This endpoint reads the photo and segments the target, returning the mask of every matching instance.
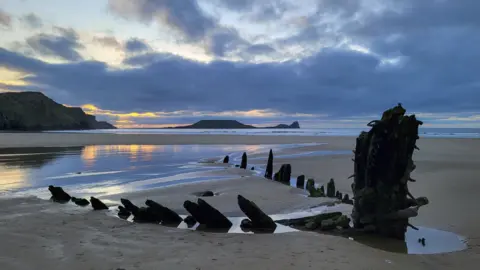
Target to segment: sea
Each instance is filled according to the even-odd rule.
[[[237,135],[252,135],[263,136],[267,135],[290,136],[358,136],[361,131],[369,131],[368,127],[364,128],[312,128],[290,129],[264,129],[260,128],[256,129],[125,129],[103,130],[64,131],[47,131],[50,132],[66,132],[70,133],[74,132],[83,133],[104,133],[127,134],[194,134]],[[421,128],[419,130],[420,137],[456,138],[480,138],[480,128]]]

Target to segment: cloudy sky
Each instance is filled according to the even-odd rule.
[[[385,109],[400,102],[429,126],[446,127],[480,127],[480,0],[185,0],[0,0],[0,91],[41,91],[58,102],[71,106],[82,106],[85,110],[122,127],[151,127],[188,123],[201,119],[236,119],[249,124],[266,125],[297,120],[305,127],[358,127],[375,118]]]

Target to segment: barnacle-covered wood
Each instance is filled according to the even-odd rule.
[[[406,111],[401,104],[384,112],[381,120],[372,121],[368,124],[372,129],[368,132],[362,132],[357,139],[354,154],[354,182],[352,186],[354,197],[354,207],[352,213],[352,217],[355,228],[362,229],[366,227],[373,228],[376,233],[389,237],[404,239],[406,230],[409,223],[409,218],[418,215],[418,207],[426,204],[425,200],[417,203],[415,199],[408,190],[408,185],[411,181],[410,173],[416,168],[412,159],[413,152],[416,148],[416,142],[418,138],[418,127],[423,123],[416,119],[415,115],[405,115]]]

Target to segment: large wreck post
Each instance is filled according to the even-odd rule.
[[[384,112],[381,120],[373,121],[368,124],[372,129],[368,132],[362,132],[356,141],[354,165],[354,182],[351,187],[354,194],[354,207],[352,213],[352,217],[355,228],[368,230],[389,237],[404,239],[406,230],[409,225],[409,218],[418,215],[418,207],[424,204],[418,203],[408,190],[408,182],[411,181],[410,174],[415,168],[412,158],[418,136],[418,127],[423,123],[416,119],[415,115],[408,116],[405,109],[400,104],[395,107]],[[415,201],[412,206],[411,200]]]

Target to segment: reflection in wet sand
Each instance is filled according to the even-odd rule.
[[[28,173],[24,170],[19,169],[15,168],[11,168],[7,166],[0,165],[0,170],[2,174],[2,176],[0,179],[0,191],[2,191],[14,189],[19,188],[25,185],[26,175],[24,174]]]
[[[24,187],[29,185],[29,178],[32,171],[54,162],[55,160],[68,155],[77,155],[82,151],[83,147],[37,147],[35,148],[12,148],[0,149],[0,191],[7,191]]]
[[[50,163],[59,158],[66,155],[78,155],[82,151],[83,147],[36,147],[34,148],[8,148],[0,149],[0,164],[4,166],[12,167],[29,168],[39,168],[45,165]]]
[[[244,145],[93,145],[83,147],[41,148],[20,148],[0,149],[0,178],[2,183],[0,190],[7,192],[15,192],[28,195],[37,194],[38,190],[51,184],[61,186],[69,186],[80,193],[82,187],[95,190],[104,189],[107,194],[117,193],[122,190],[141,189],[170,185],[210,180],[222,180],[228,177],[211,177],[207,175],[185,175],[185,173],[201,172],[207,170],[219,170],[211,166],[207,168],[197,163],[204,157],[222,157],[228,154],[235,153],[267,151],[276,145],[264,145],[260,146]],[[106,183],[116,186],[115,188],[106,188]],[[290,146],[280,145],[278,149]]]
[[[83,188],[103,194],[114,194],[125,191],[141,190],[172,185],[215,180],[228,180],[237,176],[222,176],[210,173],[202,174],[202,172],[223,170],[224,166],[209,164],[199,163],[203,158],[214,157],[209,159],[214,161],[230,154],[233,160],[243,153],[262,155],[267,153],[271,149],[278,151],[295,147],[303,147],[310,144],[293,144],[291,145],[96,145],[81,147],[0,149],[0,168],[7,166],[8,170],[0,171],[0,178],[4,185],[0,187],[2,191],[19,194],[39,196],[41,188],[49,185],[62,186],[81,194]],[[250,173],[263,174],[261,166],[255,165],[256,170]],[[13,167],[21,171],[11,171]]]
[[[450,232],[424,227],[418,227],[419,231],[409,228],[408,228],[405,241],[402,241],[394,239],[387,239],[372,235],[368,235],[357,237],[354,240],[371,247],[397,253],[414,254],[433,254],[453,252],[463,250],[467,248],[465,238]],[[421,238],[426,238],[425,245],[424,245],[418,240]]]
[[[142,161],[151,161],[154,152],[164,152],[166,148],[162,145],[91,145],[84,148],[82,152],[81,157],[87,168],[88,167],[92,167],[95,163],[99,155],[108,155],[121,153],[125,153],[129,154],[130,160],[135,162],[139,156],[142,158]],[[181,151],[178,149],[174,149],[174,151]]]

